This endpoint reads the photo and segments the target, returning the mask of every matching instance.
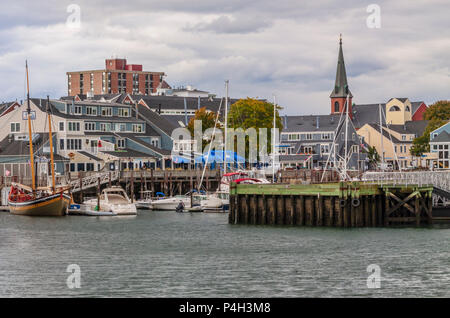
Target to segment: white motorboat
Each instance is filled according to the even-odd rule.
[[[152,209],[152,204],[153,200],[151,196],[152,195],[152,191],[148,190],[144,191],[141,191],[141,199],[140,199],[135,202],[136,208],[141,209]]]
[[[112,212],[118,215],[137,215],[137,210],[135,204],[131,202],[125,191],[121,187],[115,186],[111,187],[103,190],[99,198],[95,198],[89,199],[82,203],[98,211]],[[101,205],[98,208],[98,203]]]
[[[68,210],[68,214],[71,215],[76,215],[97,216],[115,216],[116,214],[110,211],[96,211],[94,207],[84,204],[78,204],[74,203],[69,206]]]
[[[184,208],[190,208],[191,206],[191,199],[189,195],[178,195],[171,197],[167,198],[163,198],[155,200],[152,201],[152,206],[153,210],[175,211],[179,204],[183,202]]]

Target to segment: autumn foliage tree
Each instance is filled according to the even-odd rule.
[[[194,136],[194,124],[195,120],[200,120],[202,123],[202,135],[204,135],[205,130],[209,128],[214,128],[215,123],[217,114],[213,112],[207,110],[206,107],[199,108],[201,109],[196,110],[194,117],[191,118],[188,124],[187,128],[189,131],[192,137]],[[210,140],[203,138],[202,145],[202,149],[204,149],[206,145],[210,142]],[[221,126],[217,122],[216,127],[218,128]]]
[[[245,130],[249,128],[255,128],[259,140],[259,132],[260,128],[267,128],[267,142],[268,140],[267,149],[270,153],[272,145],[271,128],[273,128],[273,120],[274,104],[261,100],[246,97],[246,99],[241,99],[231,105],[228,117],[228,126],[235,129],[240,128]],[[276,128],[278,128],[280,132],[284,128],[279,113],[282,108],[277,105],[276,108]],[[247,136],[246,149],[246,154],[248,154],[248,138]]]
[[[417,137],[413,141],[413,145],[410,151],[412,155],[419,156],[426,152],[430,151],[429,145],[430,139],[430,133],[434,130],[438,128],[446,123],[450,120],[450,101],[440,100],[428,107],[424,115],[424,119],[429,121],[422,136]]]

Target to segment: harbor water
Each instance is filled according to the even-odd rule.
[[[0,212],[0,297],[7,297],[334,297],[450,297],[450,231],[449,227],[415,228],[353,228],[288,227],[228,225],[228,214],[185,213],[148,211],[139,210],[137,216],[121,217],[98,217],[70,216],[55,218],[16,216]],[[66,270],[70,264],[78,265],[81,272],[81,288],[69,288],[66,281],[70,274]],[[381,274],[380,288],[368,288],[368,267],[371,263],[379,266]]]

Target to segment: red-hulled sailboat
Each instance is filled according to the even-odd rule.
[[[8,201],[10,213],[19,215],[38,216],[61,216],[65,215],[71,198],[68,192],[69,188],[65,187],[56,188],[56,184],[54,167],[53,144],[51,118],[51,113],[49,107],[49,100],[47,100],[47,108],[49,127],[49,136],[52,182],[52,187],[36,187],[33,146],[31,123],[31,113],[29,91],[28,67],[26,62],[27,86],[27,104],[29,143],[32,183],[31,187],[17,183],[12,183]]]

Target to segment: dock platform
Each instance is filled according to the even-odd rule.
[[[379,184],[371,182],[352,181],[348,182],[312,184],[240,184],[232,183],[230,189],[230,203],[229,224],[295,225],[302,226],[358,227],[385,227],[397,225],[409,225],[420,226],[433,224],[432,205],[432,199],[433,185],[408,185],[391,184]],[[440,216],[439,221],[447,220],[447,217]]]

